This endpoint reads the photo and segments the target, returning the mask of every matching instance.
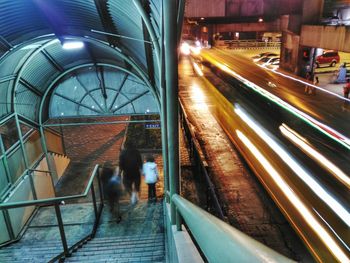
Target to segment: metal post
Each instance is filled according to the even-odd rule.
[[[176,211],[176,225],[177,231],[182,231],[181,224],[182,226],[182,217],[177,208]]]
[[[28,171],[30,165],[28,160],[23,139],[22,131],[21,130],[19,121],[18,116],[19,115],[15,114],[15,118],[17,130],[19,136],[20,144],[22,150],[25,166],[25,167]],[[35,199],[37,199],[37,196],[33,179],[32,174],[28,174],[31,188],[34,200]]]
[[[167,109],[166,105],[167,105],[166,95],[165,72],[165,65],[164,42],[164,22],[163,7],[161,4],[161,45],[160,50],[161,54],[160,69],[160,82],[161,104],[161,132],[162,142],[163,164],[164,190],[164,194],[169,190],[169,180],[168,159],[168,151],[167,128]],[[169,196],[165,194],[165,200],[169,203],[170,201]]]
[[[67,242],[65,234],[63,222],[62,220],[60,208],[58,203],[56,203],[55,206],[55,210],[58,224],[61,238],[62,243],[64,251],[65,256],[70,256],[70,254],[68,248]]]
[[[3,145],[3,141],[0,133],[0,148],[3,154],[2,153],[3,157],[3,161],[5,169],[5,171],[8,183],[11,183],[12,181],[12,180],[8,164],[7,156],[4,144]],[[1,157],[0,159],[1,161]]]
[[[151,38],[152,44],[153,45],[155,54],[158,61],[159,63],[160,59],[160,55],[158,42],[153,28],[151,24],[151,22],[148,16],[143,8],[142,4],[140,0],[133,0],[133,2],[141,17],[144,23]]]
[[[66,148],[64,140],[64,134],[63,129],[61,123],[62,125],[62,121],[60,117],[59,119],[59,122],[60,126],[59,126],[62,138],[61,136],[62,141],[63,153],[65,156],[66,154]]]
[[[312,78],[314,78],[315,69],[316,53],[316,48],[312,48],[311,51],[312,53],[310,65],[311,70],[311,74]],[[314,79],[312,79],[313,82]]]
[[[103,205],[104,203],[103,194],[104,196],[103,189],[101,182],[100,175],[100,171],[98,167],[97,172],[97,177],[99,189],[101,204]]]
[[[178,75],[177,44],[177,30],[176,12],[173,10],[177,10],[176,1],[163,0],[164,12],[164,20],[165,28],[164,26],[165,40],[165,52],[166,86],[167,116],[168,131],[167,129],[168,140],[169,174],[170,190],[170,196],[179,193],[179,142],[178,119]],[[176,210],[172,200],[171,201],[170,205],[171,207],[171,222],[173,226],[176,222]]]
[[[91,187],[91,191],[93,203],[94,208],[95,218],[97,221],[98,215],[96,201],[95,191],[94,190],[94,185],[92,181]]]
[[[7,229],[11,240],[15,239],[15,237],[12,224],[11,221],[8,210],[6,208],[4,211],[3,209],[3,214],[6,226],[7,226]]]

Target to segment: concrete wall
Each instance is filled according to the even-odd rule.
[[[55,197],[55,193],[53,187],[52,179],[50,175],[50,174],[37,171],[33,173],[33,177],[34,185],[36,190],[37,198],[40,199],[50,198]],[[40,162],[35,168],[36,170],[45,171],[49,171],[46,158],[43,158]]]
[[[272,22],[258,23],[245,23],[225,24],[221,24],[213,25],[213,29],[215,33],[218,32],[254,32],[261,31],[272,32],[276,32],[281,31],[281,24],[279,19],[276,20]]]
[[[187,0],[186,3],[185,13],[185,17],[220,17],[225,16],[225,1],[219,0],[205,0],[207,1],[199,0]]]
[[[299,14],[302,12],[302,4],[303,0],[224,0],[186,0],[186,11],[185,16],[194,18],[195,17],[218,17],[229,16],[233,17],[252,16],[278,16],[284,14],[296,13]]]
[[[170,205],[164,202],[164,219],[166,230],[166,238],[167,236],[166,245],[166,252],[167,262],[172,263],[204,263],[204,262],[197,249],[193,243],[186,229],[182,225],[182,231],[177,231],[175,225],[170,225]]]
[[[59,180],[65,171],[68,166],[70,162],[70,159],[64,155],[55,154],[51,154],[51,155],[53,159],[53,163],[54,161],[57,176],[57,180]]]
[[[302,26],[302,27],[300,44],[304,46],[313,47],[317,47],[325,49],[332,49],[345,52],[350,52],[350,27],[342,26],[328,26],[306,25]]]

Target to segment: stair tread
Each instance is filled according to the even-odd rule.
[[[154,263],[166,262],[165,257],[165,237],[163,221],[162,204],[158,204],[149,206],[144,202],[140,201],[137,205],[131,207],[128,205],[124,207],[127,212],[123,214],[123,219],[120,224],[116,224],[107,207],[104,208],[98,231],[93,239],[89,240],[76,250],[71,256],[66,258],[64,262],[92,262],[96,263],[101,262],[150,262]],[[51,219],[54,217],[50,213],[55,213],[52,208],[41,209],[38,217],[31,222],[36,226],[29,227],[28,236],[24,236],[20,241],[0,249],[0,263],[35,262],[47,262],[54,257],[63,251],[62,244],[57,233],[49,228],[44,228],[50,233],[41,235],[42,231],[42,224],[48,222],[43,220],[47,218]],[[71,207],[66,206],[62,206],[62,210],[66,210],[68,212],[76,210],[79,214],[78,218],[82,218],[86,216],[83,221],[84,223],[91,213],[82,212],[83,209],[91,209],[91,204],[87,203],[83,204],[76,204]],[[80,230],[73,229],[71,225],[65,226],[67,236],[71,233],[75,235],[80,234]],[[40,239],[42,236],[46,238],[58,238],[53,240],[49,239]],[[68,224],[72,222],[73,218],[69,218]],[[68,237],[69,245],[73,241]],[[83,230],[86,224],[81,224]]]

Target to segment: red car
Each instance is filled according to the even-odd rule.
[[[327,64],[328,65],[332,67],[333,67],[337,64],[335,63],[339,63],[340,59],[340,57],[337,51],[332,51],[333,50],[329,51],[324,51],[323,54],[316,57],[316,67],[318,67],[321,65]]]

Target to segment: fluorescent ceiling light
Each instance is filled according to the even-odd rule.
[[[64,40],[62,44],[63,49],[68,49],[66,50],[73,49],[80,49],[84,47],[84,43],[82,41],[72,40]]]

